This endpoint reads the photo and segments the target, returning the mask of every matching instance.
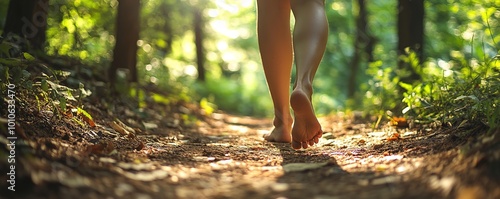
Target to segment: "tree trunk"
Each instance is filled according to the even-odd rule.
[[[139,20],[140,4],[140,0],[119,0],[116,28],[116,42],[115,47],[113,53],[113,60],[110,68],[108,72],[109,81],[114,84],[116,77],[116,72],[118,68],[124,68],[129,70],[129,81],[133,82],[137,82],[138,80],[136,63],[137,61],[137,42],[139,38]]]
[[[398,5],[398,57],[407,54],[405,49],[408,48],[412,51],[416,53],[420,63],[424,60],[423,51],[424,27],[424,0],[399,0]],[[398,59],[398,65],[399,69],[408,71],[411,73],[406,77],[402,77],[401,81],[409,83],[413,82],[416,80],[420,79],[420,76],[415,69],[408,63]]]
[[[195,40],[196,50],[197,64],[198,76],[197,80],[203,82],[204,82],[206,78],[205,75],[205,70],[204,63],[205,59],[203,43],[203,21],[202,14],[200,8],[194,8],[194,24]]]
[[[46,36],[47,20],[49,8],[49,0],[10,0],[3,33],[2,32],[2,36],[6,38],[13,38],[14,35],[17,35],[27,40],[29,44],[33,50],[43,50],[44,45],[46,40]],[[22,41],[15,41],[19,44],[25,43]]]
[[[352,59],[350,65],[350,73],[348,79],[348,87],[347,96],[350,98],[354,97],[356,91],[357,85],[357,77],[361,62],[363,58],[368,58],[368,61],[373,61],[373,50],[375,42],[375,38],[370,34],[369,29],[369,25],[367,19],[368,13],[366,7],[366,0],[357,0],[359,11],[358,15],[356,19],[356,35],[354,43],[354,51]]]

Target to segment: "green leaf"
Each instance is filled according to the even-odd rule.
[[[464,95],[460,96],[454,99],[456,101],[468,98],[468,99],[472,99],[474,101],[478,102],[479,100],[475,95],[463,96]]]
[[[75,90],[68,87],[55,83],[51,81],[47,80],[47,82],[53,90],[57,95],[64,96],[67,100],[76,101],[77,101],[73,95],[72,92]]]
[[[44,79],[46,78],[42,79],[41,83],[41,87],[44,92],[48,92],[48,84],[46,79]]]
[[[207,114],[208,115],[212,114],[214,112],[216,105],[211,103],[205,98],[203,98],[200,102],[200,106]]]
[[[0,58],[0,64],[2,64],[10,66],[19,66],[23,64],[22,60],[14,58]]]
[[[30,54],[25,52],[26,53],[23,53],[24,58],[28,60],[29,61],[34,61],[37,59]]]
[[[31,73],[26,70],[23,70],[22,73],[22,78],[25,79],[29,78],[31,75]]]
[[[93,119],[91,115],[86,111],[83,109],[78,107],[77,110],[77,114],[80,113],[82,114],[86,117],[90,119]]]
[[[66,110],[66,98],[61,96],[59,99],[60,104],[59,104],[62,111],[65,112]]]
[[[406,90],[409,91],[413,90],[413,86],[411,84],[403,83],[405,82],[400,82],[399,85]]]
[[[0,53],[2,53],[6,55],[8,57],[10,56],[10,52],[9,54],[10,49],[14,46],[7,44],[9,43],[5,43],[4,42],[0,43]]]

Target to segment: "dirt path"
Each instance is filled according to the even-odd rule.
[[[482,128],[468,127],[467,135],[457,134],[456,130],[414,129],[398,129],[390,126],[374,130],[367,124],[336,116],[320,118],[325,132],[318,145],[306,150],[294,150],[287,144],[263,142],[262,135],[271,129],[271,120],[236,116],[225,114],[215,114],[203,120],[179,120],[183,114],[194,109],[183,107],[176,111],[160,112],[158,108],[144,111],[147,119],[139,119],[136,113],[124,108],[117,108],[112,112],[102,107],[87,105],[87,109],[94,117],[96,127],[90,127],[68,116],[56,119],[50,111],[38,111],[27,104],[20,112],[19,127],[24,129],[16,146],[17,157],[16,192],[7,190],[6,175],[0,176],[1,198],[133,198],[142,199],[165,198],[337,198],[500,198],[499,180],[500,176],[500,131],[486,134]],[[1,135],[0,156],[4,159],[8,153],[5,136]],[[1,163],[1,173],[9,172],[5,161]],[[124,123],[116,122],[119,117]]]

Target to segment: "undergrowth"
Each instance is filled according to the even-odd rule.
[[[448,61],[440,60],[427,62],[424,66],[423,71],[422,80],[413,84],[401,83],[398,84],[406,90],[403,101],[408,105],[403,111],[406,115],[415,117],[417,123],[436,123],[440,125],[459,127],[466,124],[479,125],[487,125],[491,130],[500,126],[500,59],[499,50],[495,55],[488,57],[486,50],[482,49],[483,58],[480,62],[477,58],[471,58],[467,59],[463,56],[457,56],[457,59]]]
[[[21,106],[27,103],[27,97],[35,99],[35,106],[39,112],[43,110],[49,110],[52,114],[52,118],[58,118],[71,116],[70,118],[81,125],[93,125],[92,116],[84,110],[83,99],[91,94],[81,82],[77,88],[70,88],[59,83],[69,76],[70,72],[59,70],[54,70],[36,58],[31,54],[22,50],[22,47],[14,43],[4,40],[0,40],[0,88],[2,92],[1,103],[4,104],[14,105],[16,111],[19,111]],[[13,94],[8,97],[7,92]]]
[[[403,112],[416,116],[421,123],[437,122],[448,125],[459,125],[468,122],[481,123],[493,128],[499,126],[500,118],[500,80],[498,59],[498,55],[494,61],[482,63],[475,66],[467,65],[458,70],[452,71],[442,71],[441,75],[429,71],[435,70],[433,64],[428,64],[425,70],[430,72],[422,81],[414,85],[403,83],[399,84],[408,91],[404,93],[404,102],[409,106]],[[450,73],[449,77],[446,73]]]

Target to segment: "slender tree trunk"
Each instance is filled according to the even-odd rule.
[[[350,73],[348,79],[348,90],[347,96],[350,98],[354,97],[356,91],[357,85],[357,77],[362,59],[366,58],[370,61],[373,61],[373,50],[375,42],[375,38],[370,34],[368,20],[367,22],[368,13],[366,7],[366,0],[357,0],[359,11],[358,15],[356,19],[356,35],[354,43],[354,53],[350,65]]]
[[[137,42],[139,38],[139,32],[140,28],[139,23],[140,0],[119,0],[116,28],[116,42],[115,47],[113,53],[113,60],[110,68],[108,72],[109,80],[113,85],[116,78],[116,72],[118,68],[124,68],[129,69],[129,81],[133,82],[137,82],[138,80],[136,63],[137,61]]]
[[[17,35],[27,40],[31,46],[32,50],[43,50],[44,45],[46,40],[46,36],[47,20],[49,8],[49,0],[10,0],[3,34],[2,32],[2,36],[6,38],[12,38],[13,35]],[[20,44],[24,41],[15,41]]]
[[[204,64],[205,59],[203,43],[203,19],[202,14],[200,8],[194,8],[194,27],[195,37],[196,53],[197,61],[198,77],[198,81],[204,82],[206,78],[205,75],[206,74]]]
[[[416,53],[420,63],[424,60],[423,51],[424,29],[424,0],[399,0],[398,3],[398,57],[407,54],[405,49],[408,48],[412,51]],[[410,64],[398,59],[398,65],[399,69],[410,71],[410,75],[406,77],[402,77],[401,81],[410,83],[421,78],[415,69]]]

